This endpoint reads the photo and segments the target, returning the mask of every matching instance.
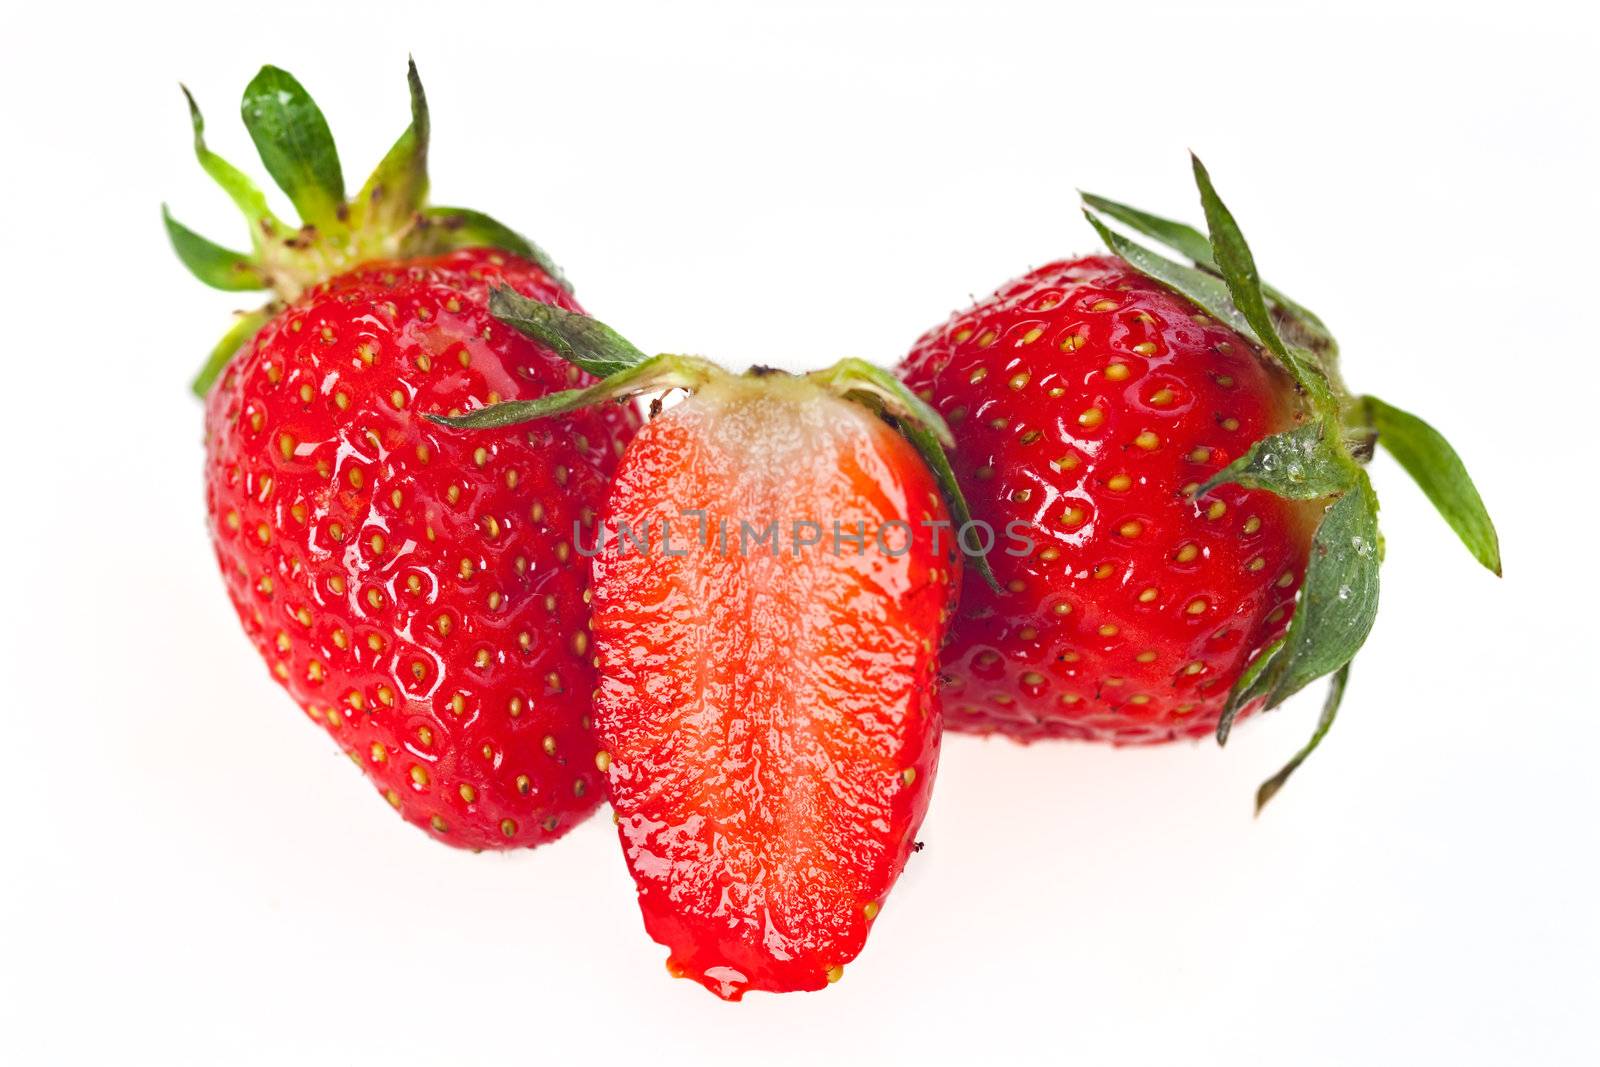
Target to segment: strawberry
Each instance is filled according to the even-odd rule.
[[[476,849],[535,845],[555,839],[594,810],[603,792],[584,723],[594,679],[587,644],[586,564],[573,551],[574,532],[592,520],[633,423],[621,410],[579,412],[527,432],[508,430],[471,437],[423,421],[417,410],[466,410],[498,398],[534,398],[586,380],[580,371],[490,317],[488,288],[503,285],[567,308],[579,306],[543,254],[484,215],[423,207],[428,112],[412,67],[413,123],[356,199],[346,202],[331,138],[316,106],[294,78],[268,66],[245,91],[244,116],[264,160],[306,222],[296,230],[272,217],[255,186],[204,146],[200,114],[190,100],[198,155],[252,218],[253,254],[228,252],[166,218],[177,253],[202,280],[229,289],[271,286],[277,296],[228,334],[196,384],[206,401],[206,488],[212,538],[226,587],[245,629],[279,682],[365,773],[402,816],[448,844]]]
[[[1257,795],[1264,804],[1331,726],[1352,657],[1368,633],[1376,610],[1379,554],[1375,498],[1362,465],[1377,442],[1388,447],[1424,489],[1481,562],[1499,574],[1498,540],[1481,500],[1453,449],[1426,423],[1373,397],[1348,397],[1336,369],[1336,346],[1319,318],[1260,282],[1246,242],[1197,159],[1193,163],[1211,235],[1098,197],[1085,197],[1089,217],[1115,254],[1051,263],[1024,275],[920,337],[900,369],[907,383],[945,416],[957,436],[954,471],[975,519],[1018,535],[987,556],[998,582],[990,586],[969,575],[944,662],[952,729],[1029,739],[1063,737],[1136,744],[1215,734],[1224,742],[1235,719],[1277,704],[1314,679],[1333,673],[1333,687],[1314,741]],[[1177,264],[1110,230],[1100,214],[1177,249],[1195,265]]]
[[[854,957],[909,856],[929,798],[938,751],[937,654],[961,568],[939,484],[917,451],[942,464],[933,436],[943,425],[888,374],[854,360],[801,378],[767,370],[736,377],[694,358],[667,356],[648,361],[597,323],[497,294],[509,318],[610,378],[569,398],[504,405],[454,420],[457,425],[490,425],[650,389],[684,387],[692,396],[649,421],[627,449],[606,502],[594,551],[594,645],[601,678],[594,705],[595,765],[606,772],[622,844],[649,935],[670,950],[669,969],[732,1001],[750,990],[813,990],[835,981]],[[856,399],[898,420],[914,445]]]

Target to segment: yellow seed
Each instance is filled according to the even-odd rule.
[[[430,820],[430,824],[435,831],[441,833],[446,832],[448,826],[445,820],[440,815],[433,815]]]
[[[901,776],[904,785],[908,787],[912,785],[916,779],[917,775],[915,768],[907,768],[902,771]]]
[[[1033,686],[1037,686],[1043,684],[1045,680],[1044,676],[1038,672],[1034,671],[1027,671],[1020,677],[1024,685]]]
[[[1026,386],[1031,376],[1026,372],[1022,372],[1012,376],[1008,383],[1009,387],[1014,390],[1021,390]]]
[[[384,792],[385,798],[392,807],[399,809],[401,802],[401,797],[395,790],[390,789]]]
[[[482,467],[487,463],[488,457],[488,452],[485,447],[480,446],[474,450],[473,459],[475,465]]]
[[[1258,572],[1266,567],[1266,562],[1264,558],[1258,556],[1247,563],[1247,569],[1253,572]]]
[[[410,777],[415,786],[422,788],[427,786],[429,781],[429,777],[425,769],[420,766],[414,765],[410,771]]]
[[[997,334],[992,330],[985,330],[978,338],[976,343],[980,347],[987,347],[993,343],[997,338]]]
[[[1061,521],[1063,525],[1073,526],[1081,524],[1086,519],[1086,513],[1084,509],[1079,507],[1071,507],[1064,512],[1061,517]]]
[[[545,753],[549,756],[554,756],[557,748],[557,743],[555,738],[551,735],[546,735],[542,741],[542,747]]]
[[[1059,616],[1063,616],[1070,613],[1072,609],[1070,603],[1064,602],[1057,602],[1051,609],[1053,613]]]
[[[1097,408],[1090,408],[1081,413],[1077,419],[1078,425],[1088,428],[1092,428],[1101,424],[1104,417],[1103,413]]]
[[[1149,703],[1150,697],[1144,694],[1135,694],[1129,698],[1129,702],[1136,705],[1143,705]]]
[[[1157,346],[1153,343],[1149,342],[1143,342],[1133,346],[1133,351],[1138,354],[1145,356],[1155,354]]]
[[[1080,461],[1076,455],[1068,454],[1051,461],[1052,466],[1061,471],[1067,471],[1075,468],[1079,465]]]
[[[1111,477],[1107,482],[1107,488],[1113,491],[1124,491],[1131,487],[1132,481],[1130,477],[1123,474],[1119,474]]]
[[[863,908],[863,913],[867,921],[871,922],[877,917],[880,911],[880,907],[878,903],[874,902],[868,902]]]
[[[1207,601],[1202,598],[1196,598],[1188,603],[1185,608],[1186,613],[1193,615],[1198,615],[1204,613],[1208,606]]]
[[[1171,404],[1175,398],[1175,395],[1171,389],[1163,387],[1156,390],[1149,398],[1149,403],[1154,406],[1166,406]]]
[[[1135,658],[1137,662],[1144,663],[1149,663],[1154,661],[1158,658],[1158,654],[1153,650],[1147,650],[1138,654]]]
[[[475,788],[469,784],[463,783],[459,788],[459,794],[462,800],[469,804],[475,802],[477,794]]]
[[[1110,381],[1125,381],[1130,375],[1130,369],[1125,363],[1115,362],[1108,365],[1103,372],[1105,378]]]
[[[518,775],[515,781],[515,786],[519,794],[523,795],[527,795],[531,788],[531,782],[527,774]]]
[[[1177,562],[1184,563],[1191,562],[1199,556],[1199,547],[1193,543],[1185,543],[1177,552],[1175,558]]]
[[[1037,341],[1042,334],[1042,329],[1036,327],[1029,330],[1020,340],[1019,344],[1026,345]]]
[[[1119,628],[1113,624],[1103,624],[1096,630],[1100,636],[1109,638],[1117,635]]]
[[[838,982],[842,978],[844,971],[843,967],[839,965],[834,965],[826,970],[826,980],[831,984]]]
[[[1159,593],[1155,587],[1147,587],[1138,594],[1138,600],[1142,603],[1150,603],[1157,599]]]
[[[1089,310],[1093,312],[1103,313],[1111,311],[1116,309],[1118,305],[1114,300],[1107,299],[1103,299],[1094,303]]]
[[[1240,424],[1236,418],[1229,417],[1223,419],[1220,424],[1224,430],[1230,432],[1235,431],[1239,428]]]
[[[1144,450],[1153,450],[1159,446],[1160,442],[1160,438],[1154,433],[1148,430],[1140,433],[1134,440],[1135,445]]]
[[[602,750],[596,754],[595,759],[596,768],[602,773],[606,773],[611,765],[611,758],[608,752]]]
[[[1133,520],[1124,523],[1120,526],[1118,531],[1122,536],[1130,539],[1139,537],[1143,531],[1143,527],[1141,523]]]
[[[1276,585],[1281,588],[1286,588],[1294,583],[1294,576],[1292,572],[1286,572],[1277,580]]]
[[[1184,666],[1184,673],[1191,676],[1204,672],[1205,666],[1201,661],[1192,661]]]
[[[1226,504],[1220,500],[1215,500],[1207,508],[1205,514],[1208,519],[1213,520],[1220,518],[1226,511]]]
[[[282,457],[286,461],[292,458],[295,452],[296,442],[294,438],[288,434],[280,434],[279,441],[279,450]]]
[[[510,838],[515,835],[517,828],[515,821],[509,818],[503,818],[500,823],[500,830],[505,837]]]
[[[1251,516],[1245,520],[1242,531],[1246,534],[1254,534],[1261,528],[1261,520],[1255,516]]]

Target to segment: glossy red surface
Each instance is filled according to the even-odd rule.
[[[959,570],[953,554],[935,552],[928,526],[884,530],[892,555],[879,549],[875,534],[891,519],[915,524],[947,518],[933,481],[908,444],[876,417],[797,378],[717,381],[641,429],[619,468],[602,523],[653,531],[652,551],[613,539],[596,559],[594,633],[601,673],[594,726],[647,931],[671,951],[668,968],[731,1000],[753,990],[821,989],[860,951],[871,924],[911,852],[934,776],[940,727],[935,687],[936,656]],[[845,541],[794,550],[793,520],[866,531],[864,554]],[[775,518],[783,531],[777,553],[738,542],[741,520],[758,530]],[[684,508],[706,511],[703,543],[696,518],[681,516]],[[663,522],[671,526],[673,556],[660,538]]]
[[[273,319],[233,361],[208,399],[206,481],[212,536],[227,588],[246,631],[278,680],[406,818],[448,844],[473,848],[533,846],[558,837],[594,810],[604,791],[584,722],[594,681],[585,628],[587,563],[572,548],[574,524],[591,520],[634,422],[617,406],[523,427],[472,433],[442,429],[420,414],[473,408],[494,400],[536,397],[577,383],[576,369],[492,319],[485,303],[490,282],[505,283],[536,299],[577,308],[538,267],[493,251],[467,250],[432,259],[369,265],[310,290]]]
[[[1185,492],[1236,458],[1260,437],[1292,426],[1291,385],[1239,336],[1199,313],[1193,305],[1113,259],[1097,257],[1042,266],[921,337],[904,363],[901,374],[951,422],[958,441],[952,464],[975,517],[1003,532],[1010,522],[1022,523],[1034,547],[1023,556],[1006,555],[1007,540],[989,557],[1003,591],[993,593],[970,569],[945,659],[947,724],[953,729],[1032,739],[1056,736],[1142,744],[1211,734],[1232,684],[1252,655],[1286,628],[1319,508],[1228,485],[1192,502]]]

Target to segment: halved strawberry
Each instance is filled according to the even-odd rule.
[[[917,453],[942,424],[886,373],[853,361],[802,378],[772,371],[732,376],[702,361],[673,356],[646,361],[586,320],[499,294],[496,303],[537,337],[566,336],[566,353],[597,373],[621,366],[611,378],[571,398],[510,404],[451,421],[458,425],[488,425],[653,388],[686,387],[694,394],[646,424],[625,454],[602,514],[603,543],[595,546],[593,635],[600,678],[594,713],[597,765],[607,772],[623,846],[649,934],[672,951],[668,968],[731,1000],[747,992],[820,989],[857,955],[909,853],[928,801],[938,750],[937,655],[961,566],[938,481]],[[905,421],[916,447],[880,417],[879,411]],[[608,341],[610,355],[578,350],[598,338]]]

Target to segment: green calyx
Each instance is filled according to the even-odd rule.
[[[1364,467],[1376,443],[1392,453],[1479,562],[1498,575],[1502,571],[1497,537],[1486,509],[1454,448],[1425,421],[1372,396],[1350,397],[1338,372],[1338,345],[1319,317],[1262,281],[1247,241],[1198,158],[1191,159],[1208,233],[1092,194],[1082,194],[1085,215],[1112,252],[1136,270],[1180,294],[1251,342],[1292,380],[1300,405],[1298,426],[1266,437],[1192,493],[1196,500],[1224,483],[1271,492],[1287,499],[1325,501],[1294,615],[1284,636],[1260,652],[1235,682],[1217,727],[1218,742],[1225,743],[1239,710],[1260,699],[1269,710],[1320,677],[1333,678],[1317,729],[1308,744],[1257,792],[1258,812],[1320,743],[1334,721],[1353,659],[1370,632],[1377,612],[1382,542],[1377,523],[1378,502]],[[1109,228],[1108,219],[1173,251],[1189,262],[1177,262]]]
[[[584,315],[541,303],[503,287],[490,292],[490,311],[502,322],[551,349],[566,360],[601,380],[589,387],[553,393],[533,400],[504,402],[455,416],[425,415],[439,425],[462,429],[501,428],[598,404],[678,389],[693,391],[728,372],[701,358],[670,354],[649,356],[607,325]],[[890,372],[859,359],[847,358],[827,369],[807,374],[805,378],[838,396],[870,408],[897,429],[917,451],[935,477],[957,529],[969,522],[971,514],[956,481],[945,449],[955,443],[945,419]],[[970,561],[991,586],[997,585],[985,558],[971,554]]]
[[[466,247],[494,247],[537,263],[565,288],[571,288],[556,266],[536,245],[479,211],[427,205],[429,120],[426,98],[414,62],[408,68],[412,118],[409,125],[353,198],[347,197],[341,164],[325,116],[295,77],[275,66],[264,66],[244,91],[240,114],[266,170],[293,205],[300,224],[288,224],[272,212],[261,190],[244,172],[209,149],[204,138],[204,120],[192,95],[185,88],[198,162],[243,213],[250,231],[250,251],[237,251],[211,241],[178,222],[163,204],[163,222],[174,251],[196,279],[224,291],[269,291],[274,295],[263,309],[240,318],[193,382],[194,391],[203,397],[233,354],[282,304],[329,277],[368,261],[429,255]]]

